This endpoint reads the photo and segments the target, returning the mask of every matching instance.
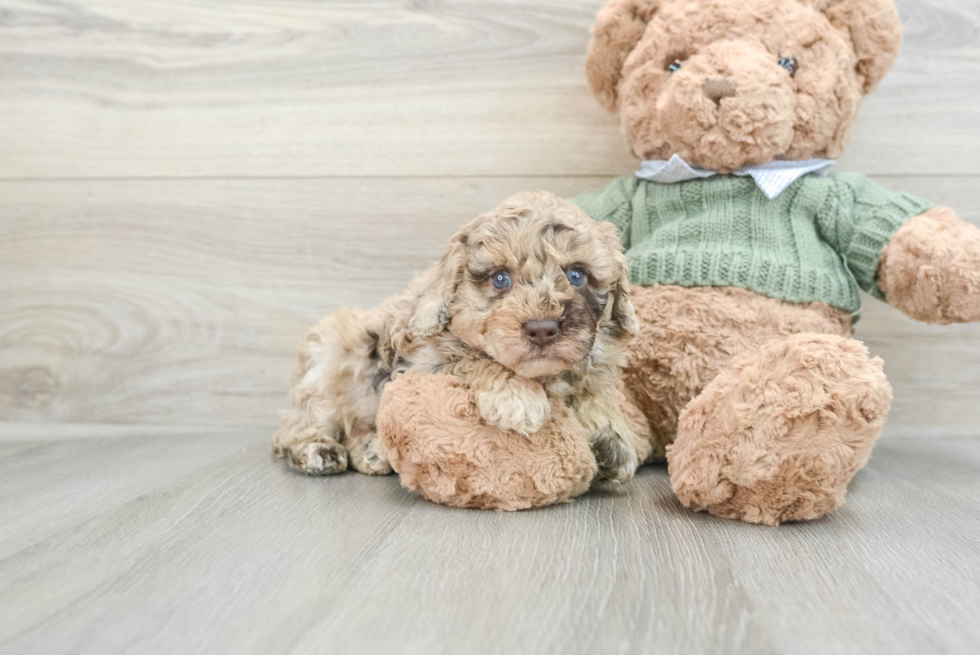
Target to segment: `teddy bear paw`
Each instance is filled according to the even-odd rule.
[[[889,302],[914,319],[939,324],[971,322],[980,320],[980,230],[958,218],[950,208],[937,207],[921,215],[911,219],[893,235],[885,249],[879,266],[878,283]]]

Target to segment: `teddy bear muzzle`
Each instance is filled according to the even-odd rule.
[[[677,153],[690,164],[726,171],[773,160],[789,150],[794,138],[796,96],[790,74],[762,44],[742,41],[723,41],[711,44],[679,65],[672,73],[650,65],[628,77],[625,83],[622,119],[627,132],[640,136],[633,145],[644,159],[667,159]],[[655,129],[641,130],[640,125],[654,125]]]

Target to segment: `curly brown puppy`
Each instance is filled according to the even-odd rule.
[[[588,431],[601,478],[622,482],[632,477],[638,462],[632,434],[619,408],[615,385],[625,360],[624,344],[638,329],[630,297],[626,261],[614,225],[594,221],[578,208],[546,192],[515,194],[492,211],[476,218],[450,239],[447,252],[436,266],[416,278],[407,290],[369,311],[343,309],[325,318],[310,331],[301,346],[291,389],[291,408],[282,413],[282,425],[272,440],[274,451],[302,473],[318,475],[344,471],[349,463],[365,474],[386,474],[392,469],[379,450],[375,421],[383,387],[392,377],[408,370],[455,375],[467,383],[475,406],[486,423],[527,435],[536,432],[551,416],[549,396],[561,398]]]

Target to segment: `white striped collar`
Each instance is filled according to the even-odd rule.
[[[730,173],[737,176],[751,176],[759,187],[768,198],[774,199],[798,179],[809,173],[825,176],[834,164],[835,160],[811,159],[804,161],[774,161],[758,166],[744,167]],[[666,184],[711,177],[718,174],[717,171],[691,166],[676,154],[669,160],[653,160],[643,161],[636,176],[648,180]]]

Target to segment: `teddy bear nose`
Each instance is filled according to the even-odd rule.
[[[705,96],[711,100],[718,106],[722,99],[732,97],[736,95],[737,87],[736,82],[729,78],[712,78],[704,81],[703,86],[703,92]]]
[[[557,319],[534,319],[526,321],[523,325],[523,330],[526,336],[534,343],[540,346],[545,346],[555,341],[559,335],[559,325]]]

